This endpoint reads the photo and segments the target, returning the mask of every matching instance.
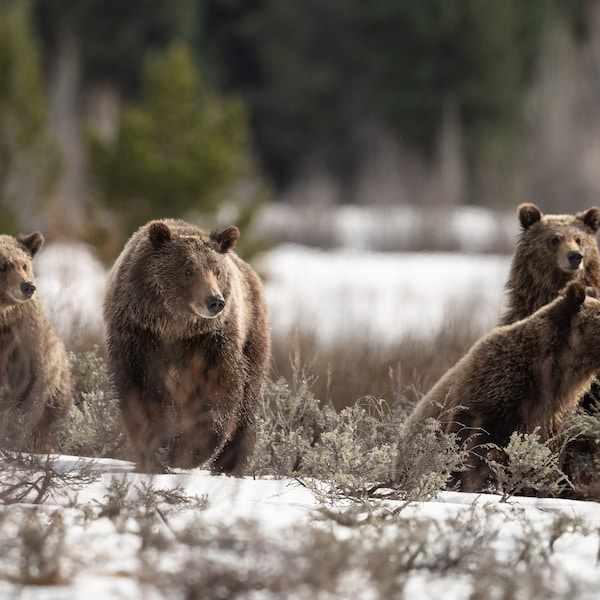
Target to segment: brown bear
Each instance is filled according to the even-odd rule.
[[[126,244],[110,273],[104,301],[109,363],[119,395],[123,420],[137,454],[138,469],[148,472],[160,472],[172,467],[190,468],[207,464],[213,472],[240,475],[248,468],[255,447],[256,427],[255,423],[270,357],[270,335],[267,311],[260,280],[252,268],[232,251],[240,232],[235,226],[207,232],[182,220],[165,219],[152,221],[138,229]]]
[[[501,325],[509,324],[528,316],[546,304],[555,299],[559,292],[571,281],[578,281],[595,290],[600,297],[600,255],[595,234],[600,230],[600,209],[594,207],[574,215],[544,215],[535,204],[523,204],[518,207],[518,216],[522,230],[513,259],[506,287],[508,294],[508,307],[500,321]]]
[[[532,433],[537,427],[542,440],[546,440],[556,432],[565,418],[575,409],[579,400],[600,368],[600,301],[586,295],[586,286],[573,281],[560,296],[527,318],[510,325],[499,326],[481,338],[459,362],[447,372],[417,404],[407,421],[409,439],[421,428],[425,420],[431,417],[440,421],[443,432],[457,434],[470,451],[467,471],[456,475],[462,491],[480,491],[489,475],[485,459],[491,450],[482,445],[492,443],[501,448],[507,445],[512,432]]]
[[[33,259],[43,245],[44,239],[41,233],[35,232],[25,236],[0,235],[0,440],[11,448],[33,450],[49,450],[52,443],[52,426],[58,419],[67,415],[73,404],[73,392],[68,358],[63,344],[58,337],[36,292],[32,265]]]

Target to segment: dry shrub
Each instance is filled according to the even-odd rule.
[[[26,503],[35,505],[43,503],[49,499],[64,498],[75,493],[98,478],[100,474],[93,462],[83,460],[77,461],[68,469],[64,469],[56,458],[51,455],[40,455],[18,452],[0,451],[0,504],[4,505]]]
[[[559,452],[552,447],[555,443],[554,439],[541,441],[537,427],[532,434],[513,432],[507,445],[501,452],[505,459],[502,463],[495,460],[488,460],[488,465],[502,495],[501,501],[506,501],[511,495],[525,495],[560,496],[569,485],[568,479],[561,469]]]
[[[76,394],[76,407],[62,424],[59,434],[59,446],[61,453],[95,457],[129,458],[130,452],[122,425],[117,395],[108,372],[107,365],[97,346],[93,350],[69,355]]]

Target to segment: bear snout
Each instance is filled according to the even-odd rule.
[[[36,287],[33,282],[29,281],[25,281],[20,284],[20,288],[23,295],[28,299],[30,299],[33,295],[36,289]]]
[[[567,252],[567,258],[569,266],[571,269],[575,270],[579,268],[583,260],[584,256],[581,251],[575,250]]]
[[[208,310],[211,315],[215,316],[220,313],[224,309],[225,305],[225,301],[222,295],[218,294],[208,296],[206,300],[206,306]]]

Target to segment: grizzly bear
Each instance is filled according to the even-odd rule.
[[[36,292],[33,271],[33,259],[43,245],[44,239],[41,233],[35,232],[28,235],[22,235],[16,238],[9,235],[0,235],[0,437],[2,444],[14,449],[20,449],[44,451],[50,449],[52,442],[52,426],[58,419],[67,415],[73,404],[73,392],[68,358],[63,344],[58,337]]]
[[[600,301],[586,295],[586,286],[574,281],[556,299],[527,318],[510,325],[499,326],[481,338],[459,362],[447,372],[417,404],[407,421],[409,439],[419,431],[426,419],[431,417],[439,421],[444,433],[456,433],[470,451],[467,471],[455,475],[462,491],[477,491],[482,489],[489,473],[485,462],[491,452],[495,458],[498,452],[485,446],[491,443],[502,449],[507,445],[512,432],[531,433],[537,428],[542,441],[556,433],[564,419],[575,410],[579,399],[600,369]]]
[[[257,414],[270,357],[270,335],[267,310],[259,277],[232,249],[239,237],[239,230],[234,226],[208,232],[182,220],[166,219],[152,221],[138,229],[126,244],[110,273],[104,301],[109,363],[119,397],[123,421],[135,450],[139,471],[162,472],[171,467],[192,468],[206,463],[214,473],[241,475],[248,469],[255,445]]]
[[[509,324],[528,316],[546,304],[555,299],[559,292],[571,281],[579,281],[600,294],[600,255],[595,234],[600,230],[600,209],[594,207],[574,215],[544,215],[535,204],[523,204],[518,207],[518,216],[522,230],[512,262],[509,276],[506,286],[508,293],[508,307],[500,321],[501,325]]]

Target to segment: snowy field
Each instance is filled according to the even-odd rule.
[[[77,477],[83,463],[76,458],[56,457],[53,468],[66,474],[64,485],[37,505],[29,497],[0,507],[0,598],[43,600],[188,598],[309,599],[374,599],[563,598],[591,599],[599,597],[600,504],[561,500],[522,498],[503,503],[495,496],[443,492],[433,501],[404,505],[398,501],[374,500],[362,505],[330,504],[305,481],[217,477],[199,469],[157,476],[137,474],[130,463],[106,459],[95,461],[96,478],[84,481]],[[326,339],[350,333],[390,340],[412,331],[433,334],[449,314],[468,311],[484,331],[494,325],[501,310],[509,256],[456,253],[383,253],[344,245],[326,252],[288,244],[270,250],[260,261],[275,335],[290,335],[292,327],[305,325]],[[101,301],[106,272],[85,248],[51,244],[42,251],[36,265],[38,289],[65,340],[88,328],[101,334]],[[113,508],[116,495],[128,510]]]
[[[57,457],[54,468],[73,475],[72,481],[41,505],[22,503],[0,507],[0,540],[4,552],[0,567],[0,597],[39,600],[68,600],[81,598],[134,600],[166,598],[332,599],[385,600],[404,597],[412,600],[490,598],[565,598],[583,600],[599,598],[600,572],[598,565],[600,505],[562,500],[524,498],[501,504],[496,496],[443,492],[433,501],[405,506],[398,501],[373,501],[354,514],[348,505],[326,505],[300,481],[213,476],[199,469],[152,477],[132,472],[132,464],[108,459],[96,461],[99,479],[83,485],[75,476],[83,463],[78,458]],[[147,501],[150,489],[155,500]],[[168,496],[176,493],[179,503]],[[36,585],[22,583],[36,579]],[[44,582],[51,577],[53,586]]]
[[[509,256],[448,253],[386,253],[344,248],[326,251],[294,245],[282,245],[271,250],[256,261],[256,266],[264,276],[266,294],[274,334],[286,338],[299,326],[316,333],[319,340],[328,341],[340,336],[351,337],[354,333],[362,338],[391,342],[408,333],[433,334],[441,328],[445,319],[468,314],[475,326],[485,331],[494,326],[498,319],[504,299],[503,288],[511,261]],[[42,250],[36,264],[38,290],[62,338],[69,341],[85,330],[98,338],[102,336],[102,300],[106,271],[86,247],[54,244]]]

